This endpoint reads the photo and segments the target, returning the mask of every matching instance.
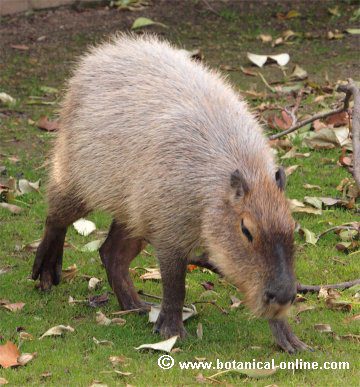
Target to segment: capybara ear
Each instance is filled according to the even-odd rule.
[[[236,196],[236,197],[240,197],[243,196],[249,192],[249,188],[247,183],[242,175],[238,169],[231,174],[230,181],[230,183],[231,187],[235,190]]]
[[[276,183],[280,190],[284,191],[286,184],[286,175],[284,170],[283,167],[278,167],[280,168],[276,171],[275,176]]]

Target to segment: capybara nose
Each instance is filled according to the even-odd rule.
[[[294,290],[285,289],[275,291],[271,290],[266,290],[264,294],[265,302],[269,304],[273,304],[276,303],[282,305],[284,305],[288,303],[293,303],[296,297],[296,292],[292,291]]]

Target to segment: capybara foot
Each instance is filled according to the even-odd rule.
[[[177,315],[170,313],[166,314],[161,311],[155,324],[154,331],[158,333],[163,337],[167,339],[174,336],[178,336],[184,339],[187,334],[182,321]]]
[[[306,350],[313,351],[313,349],[306,344],[300,340],[298,338],[292,331],[290,326],[286,320],[276,319],[269,319],[269,323],[272,333],[274,336],[277,344],[286,352],[292,354],[297,352]]]

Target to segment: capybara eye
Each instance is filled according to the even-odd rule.
[[[243,233],[247,238],[250,241],[248,242],[252,242],[253,241],[253,237],[248,229],[248,228],[245,227],[243,220],[241,220],[241,229]]]

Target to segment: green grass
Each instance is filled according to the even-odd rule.
[[[64,268],[76,262],[80,272],[72,283],[62,283],[49,293],[39,293],[34,287],[34,282],[29,279],[34,253],[26,251],[21,247],[41,237],[46,214],[45,191],[43,186],[40,193],[32,193],[20,197],[23,213],[15,216],[0,208],[0,268],[10,265],[12,270],[0,276],[0,299],[27,303],[22,311],[13,313],[0,308],[0,345],[9,340],[19,344],[19,326],[34,336],[35,340],[21,343],[21,352],[37,352],[37,357],[25,367],[14,369],[0,369],[0,377],[6,378],[13,385],[72,385],[89,386],[95,379],[110,385],[194,385],[199,372],[208,377],[218,371],[181,370],[176,366],[170,370],[161,370],[156,363],[160,353],[150,352],[138,352],[133,348],[141,344],[159,341],[159,337],[153,333],[146,316],[128,315],[124,326],[98,326],[95,321],[96,309],[81,305],[69,306],[68,298],[82,299],[111,290],[97,253],[83,253],[74,248],[65,248]],[[359,385],[359,345],[350,341],[338,340],[331,334],[318,333],[314,328],[315,323],[328,323],[337,335],[360,334],[359,321],[347,323],[343,319],[359,312],[359,306],[355,305],[350,313],[329,310],[315,295],[307,295],[308,303],[317,307],[290,320],[296,334],[316,350],[291,356],[278,350],[273,341],[266,321],[253,318],[246,308],[230,310],[230,295],[241,297],[232,286],[221,281],[216,275],[196,270],[188,274],[186,304],[198,301],[204,290],[200,284],[204,281],[214,281],[217,304],[230,311],[226,316],[210,304],[198,304],[198,315],[186,322],[189,338],[176,344],[182,351],[172,354],[176,362],[193,360],[197,357],[205,357],[209,361],[245,361],[274,359],[276,363],[298,359],[305,361],[350,361],[350,370],[279,371],[271,377],[262,380],[250,379],[238,374],[225,375],[218,379],[230,384],[294,386],[305,385]],[[8,59],[9,66],[2,68],[2,89],[17,98],[16,112],[0,117],[0,165],[6,165],[8,176],[23,177],[33,182],[39,178],[46,182],[46,169],[43,165],[54,135],[42,132],[28,122],[29,118],[36,120],[41,116],[55,113],[57,106],[25,105],[29,95],[41,95],[40,86],[52,86],[61,88],[75,54],[81,52],[89,41],[94,41],[90,31],[88,35],[80,33],[64,46],[50,47],[38,53],[39,62],[35,71],[26,53],[10,52]],[[179,32],[169,31],[170,39],[192,46],[190,35],[199,39],[209,62],[213,65],[237,63],[239,47],[243,52],[260,44],[253,37],[261,32],[259,20],[248,35],[233,41],[237,19],[245,20],[246,15],[223,9],[223,19],[210,22],[204,20],[202,25],[184,29],[179,25]],[[306,245],[300,236],[296,235],[297,255],[296,270],[299,281],[308,284],[341,282],[359,277],[359,254],[349,255],[335,250],[339,237],[331,232],[320,240],[316,246]],[[287,191],[288,197],[302,200],[304,196],[339,196],[336,187],[348,172],[335,164],[341,152],[337,149],[329,151],[312,151],[310,158],[285,160],[284,165],[300,164],[299,168],[289,178]],[[324,211],[322,216],[296,214],[294,218],[304,226],[317,234],[332,226],[358,219],[354,211],[336,208]],[[59,324],[71,325],[76,331],[63,337],[38,339],[48,328]],[[114,370],[108,358],[113,355],[123,355],[129,358],[128,365],[115,368],[131,374],[122,378],[114,373],[101,373]],[[161,295],[161,284],[153,281],[143,282],[134,274],[135,287],[151,294]],[[71,226],[67,235],[67,242],[77,247],[97,238],[96,234],[85,238],[78,235]],[[96,212],[87,217],[96,223],[98,230],[106,232],[111,221],[108,215]],[[82,275],[91,275],[103,279],[100,289],[90,292]],[[142,254],[135,259],[131,266],[147,267],[156,265],[156,259]],[[108,316],[119,309],[115,297],[111,294],[109,304],[100,309]],[[259,81],[232,74],[231,78],[240,88]],[[345,48],[337,57],[325,62],[335,78],[331,64],[339,62],[339,58],[351,61]],[[312,54],[328,52],[327,41],[315,43]],[[113,341],[114,347],[97,347],[92,338]],[[321,185],[321,191],[310,191],[303,188],[304,183]],[[203,324],[204,336],[202,340],[197,338],[196,329],[199,322]],[[315,74],[319,65],[315,63],[306,66],[310,74]],[[325,164],[321,161],[323,157],[335,159],[333,163]],[[350,291],[343,291],[343,297],[349,299],[354,294]],[[15,164],[8,160],[10,156],[18,156],[19,162]],[[42,379],[43,372],[52,372],[51,378]],[[282,74],[274,69],[275,79]],[[293,52],[300,61],[301,53]],[[327,69],[323,61],[320,69]],[[343,264],[331,258],[336,256]]]

